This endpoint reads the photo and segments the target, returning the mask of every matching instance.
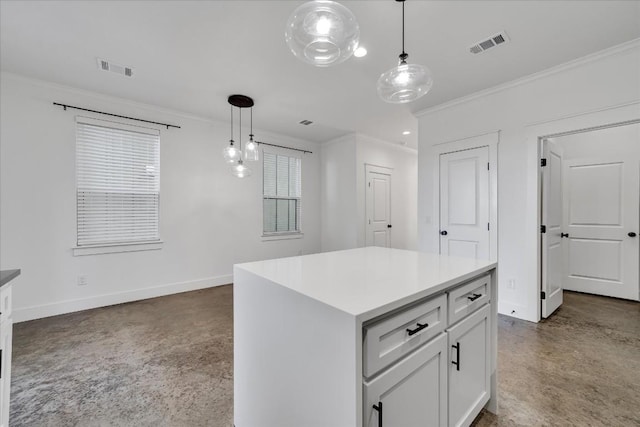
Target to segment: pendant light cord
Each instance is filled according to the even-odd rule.
[[[241,150],[242,148],[242,108],[239,108],[239,145],[238,149]]]
[[[231,129],[231,133],[230,142],[232,146],[233,144],[233,111],[233,107],[231,104],[231,126],[230,131]]]
[[[405,51],[405,0],[397,0],[395,1],[400,1],[402,4],[402,52],[399,56],[401,63],[402,64],[406,64],[406,59],[408,58],[408,54]]]
[[[253,136],[252,123],[252,115],[253,107],[251,107],[250,110],[250,138],[252,141],[254,134]]]

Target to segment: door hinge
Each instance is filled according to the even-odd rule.
[[[546,295],[545,291],[541,291],[541,299],[545,300],[546,299]]]
[[[371,183],[369,180],[368,185],[370,187],[371,187]]]
[[[546,225],[541,225],[541,227],[540,232],[542,233],[546,233]]]
[[[546,158],[542,158],[540,163],[541,165],[541,167],[546,167],[547,165],[547,160]]]
[[[487,223],[487,230],[490,230],[490,223]]]
[[[487,170],[490,170],[490,163],[487,163]]]

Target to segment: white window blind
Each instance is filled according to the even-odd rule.
[[[264,193],[263,202],[263,228],[264,234],[301,232],[300,220],[301,216],[301,159],[268,153],[263,154],[263,173]]]
[[[111,122],[77,117],[76,146],[77,214],[77,246],[109,244],[123,244],[159,241],[159,168],[160,136],[157,130],[124,125]]]

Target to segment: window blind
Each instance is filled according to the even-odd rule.
[[[263,181],[264,185],[263,212],[263,230],[265,234],[274,233],[281,233],[300,232],[301,202],[301,159],[268,153],[263,154]]]
[[[77,232],[77,246],[108,244],[120,244],[159,241],[159,166],[160,136],[157,130],[122,125],[115,123],[78,117],[76,127]]]

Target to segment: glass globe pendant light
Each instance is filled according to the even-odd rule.
[[[341,63],[351,57],[358,46],[360,33],[358,23],[354,15],[349,9],[337,2],[326,0],[317,0],[307,2],[299,6],[290,17],[287,23],[285,34],[286,41],[293,54],[299,59],[306,63],[320,67],[325,67]]]
[[[233,133],[233,106],[231,106],[231,138],[228,145],[223,150],[223,155],[225,162],[230,164],[234,163],[241,158],[241,151],[234,146]]]
[[[245,143],[244,156],[245,161],[258,161],[259,157],[258,144],[254,141],[253,136],[254,138],[252,127],[252,106],[251,109],[251,125],[250,130],[249,140]]]
[[[382,74],[379,78],[377,84],[377,91],[382,100],[390,103],[394,103],[398,104],[411,102],[427,94],[433,85],[433,81],[430,70],[425,66],[414,64],[407,64],[408,54],[404,51],[405,31],[404,0],[395,0],[402,3],[402,52],[399,56],[399,65]]]
[[[244,165],[243,160],[239,159],[236,163],[231,166],[231,173],[235,176],[239,178],[242,178],[250,176],[252,172],[251,169]]]

